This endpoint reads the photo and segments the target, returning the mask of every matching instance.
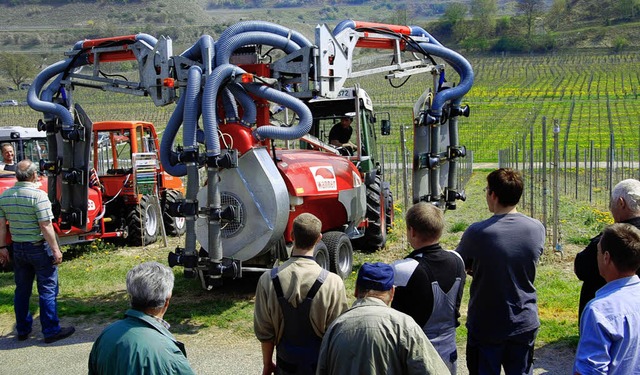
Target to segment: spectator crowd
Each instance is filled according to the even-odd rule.
[[[353,305],[348,306],[345,285],[340,277],[321,268],[314,260],[314,250],[322,238],[320,219],[309,213],[298,214],[292,225],[293,250],[290,259],[261,275],[255,293],[254,332],[261,345],[263,374],[455,374],[464,365],[470,374],[533,374],[535,340],[540,327],[536,286],[536,269],[544,248],[546,231],[541,222],[519,212],[517,208],[525,186],[518,171],[502,168],[489,173],[484,191],[490,218],[469,225],[455,250],[444,249],[439,242],[446,223],[441,209],[424,201],[411,206],[406,214],[406,236],[412,251],[404,258],[391,263],[363,263],[357,273]],[[630,179],[619,182],[613,189],[609,207],[615,223],[603,229],[575,259],[575,274],[583,282],[578,313],[580,336],[573,367],[573,374],[640,374],[640,215],[640,180]],[[56,309],[58,264],[63,260],[54,236],[50,235],[51,208],[43,196],[32,189],[34,166],[27,160],[16,164],[17,186],[0,195],[0,266],[14,260],[16,288],[15,303],[17,338],[24,341],[31,337],[31,317],[27,306],[34,278],[38,285],[43,333],[46,344],[73,335],[73,327],[60,327]],[[148,262],[135,266],[125,277],[130,306],[123,319],[108,326],[94,343],[88,362],[89,374],[193,374],[184,346],[170,332],[164,317],[172,296],[174,277],[172,271],[160,263]],[[470,280],[465,363],[458,363],[456,337],[465,282]],[[5,242],[7,221],[24,224],[9,227],[15,242],[11,248]],[[28,211],[14,209],[18,200]]]

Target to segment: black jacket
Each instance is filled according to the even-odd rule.
[[[596,291],[605,285],[606,281],[600,276],[597,263],[597,245],[603,233],[599,233],[596,237],[592,238],[587,247],[582,251],[577,254],[574,263],[574,271],[579,280],[583,281],[583,285],[581,289],[578,316],[579,320],[587,303],[595,297]],[[640,229],[640,217],[636,217],[622,222],[633,225]]]

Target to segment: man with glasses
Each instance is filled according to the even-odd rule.
[[[597,246],[603,233],[599,233],[596,237],[592,238],[589,244],[584,250],[577,254],[574,263],[574,271],[576,275],[583,283],[581,290],[578,315],[579,322],[586,304],[594,298],[597,290],[604,286],[606,283],[605,279],[599,274],[597,259]],[[628,223],[640,229],[640,181],[633,179],[627,179],[620,182],[613,188],[609,208],[615,223]]]

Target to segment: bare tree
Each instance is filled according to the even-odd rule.
[[[517,0],[516,5],[516,9],[518,13],[524,16],[527,28],[527,39],[531,38],[532,31],[534,23],[537,17],[543,14],[544,9],[544,0]]]
[[[34,59],[34,58],[24,54],[6,53],[2,53],[0,56],[0,72],[8,76],[15,85],[18,90],[21,84],[34,77],[38,70],[38,61],[41,59]]]

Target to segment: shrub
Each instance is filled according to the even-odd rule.
[[[618,36],[614,39],[612,49],[616,52],[620,52],[625,49],[629,46],[629,42],[627,39],[622,36]]]

